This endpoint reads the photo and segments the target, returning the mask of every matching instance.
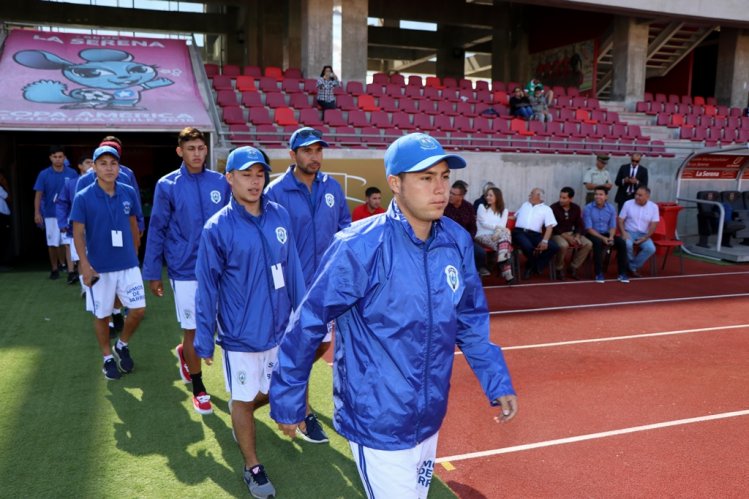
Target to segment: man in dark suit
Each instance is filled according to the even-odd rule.
[[[618,212],[621,212],[622,206],[627,200],[634,199],[635,193],[639,187],[648,186],[648,172],[646,168],[640,165],[641,157],[641,153],[632,153],[630,164],[625,164],[620,167],[616,177],[615,184],[618,188],[615,198],[618,208]]]

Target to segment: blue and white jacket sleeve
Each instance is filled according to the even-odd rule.
[[[164,244],[171,218],[172,204],[170,197],[170,189],[168,189],[163,181],[159,181],[155,187],[152,210],[150,220],[145,254],[143,264],[143,280],[157,280],[161,279],[164,256]]]
[[[365,294],[368,282],[369,271],[359,262],[351,248],[341,238],[336,237],[324,255],[316,278],[304,297],[300,306],[292,315],[286,334],[279,348],[278,368],[274,371],[270,390],[271,416],[276,422],[289,424],[298,423],[304,419],[306,408],[306,389],[316,350],[327,333],[327,323],[343,313]]]
[[[216,330],[219,288],[220,277],[225,265],[225,257],[222,246],[216,239],[218,235],[216,230],[204,229],[200,241],[196,266],[196,273],[198,284],[196,300],[196,332],[194,342],[194,347],[198,356],[202,358],[211,358],[214,353],[214,339]]]
[[[341,201],[339,204],[339,219],[338,229],[339,231],[344,229],[351,225],[352,221],[350,211],[346,199],[345,195],[342,190],[339,189]]]
[[[479,381],[484,392],[494,406],[498,397],[515,394],[510,375],[501,348],[489,341],[489,320],[488,309],[484,292],[479,276],[475,268],[473,252],[466,249],[463,253],[462,271],[465,282],[465,290],[459,303],[457,311],[458,330],[456,336],[456,344],[464,354],[466,360]]]
[[[70,228],[69,216],[72,205],[72,200],[69,195],[69,183],[72,182],[77,181],[77,178],[66,178],[63,187],[60,192],[55,201],[55,211],[58,227],[61,230],[69,230]]]

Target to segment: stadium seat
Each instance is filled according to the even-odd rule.
[[[253,91],[249,92],[242,92],[241,100],[241,104],[247,108],[256,107],[262,107],[263,105],[260,93]]]
[[[358,107],[355,101],[353,96],[349,94],[342,94],[336,97],[336,105],[338,109],[345,111],[349,111],[353,110],[358,109]]]
[[[360,140],[365,143],[369,146],[381,147],[385,147],[386,143],[379,129],[375,127],[371,126],[368,126],[360,128]]]
[[[490,91],[490,89],[489,82],[483,80],[479,80],[475,82],[475,89],[477,92],[480,91]]]
[[[371,110],[382,110],[386,112],[394,112],[398,110],[398,101],[394,98],[390,96],[386,95],[380,97],[377,101],[376,108]],[[360,108],[361,106],[361,98],[359,101]]]
[[[218,90],[217,93],[216,101],[219,106],[223,107],[232,106],[237,106],[238,102],[235,90]]]
[[[390,83],[385,88],[385,94],[395,98],[399,98],[404,95],[403,92],[404,86]]]
[[[442,81],[442,86],[447,89],[448,88],[458,88],[458,83],[456,78],[452,77],[444,77]]]
[[[431,116],[423,114],[415,114],[413,120],[413,126],[419,130],[425,132],[430,132],[436,128],[434,124],[432,123]]]
[[[471,149],[471,143],[469,134],[464,132],[456,131],[452,131],[449,138],[447,142],[448,147],[458,150],[466,150]]]
[[[373,83],[377,84],[381,86],[387,85],[390,81],[390,79],[387,74],[383,73],[374,73],[373,76]]]
[[[493,96],[490,90],[481,89],[483,90],[476,90],[475,95],[475,101],[478,102],[485,103],[489,104],[493,102]]]
[[[271,125],[273,121],[272,120],[268,110],[264,107],[251,107],[249,110],[248,122],[253,125]]]
[[[514,133],[522,135],[533,135],[533,132],[529,132],[527,128],[528,122],[522,119],[516,119],[518,118],[510,120],[510,130]]]
[[[299,80],[303,79],[303,74],[300,68],[296,68],[292,67],[293,68],[287,68],[283,73],[284,78],[291,79],[299,79]]]
[[[366,126],[370,125],[364,110],[353,110],[348,112],[348,124],[357,128]]]
[[[458,96],[459,102],[467,102],[472,103],[476,101],[476,96],[475,92],[471,89],[464,89],[458,89]]]
[[[392,118],[391,125],[396,128],[400,130],[413,130],[417,127],[411,122],[410,115],[403,112],[397,112],[392,114]],[[413,117],[424,116],[420,114],[417,114]]]
[[[352,126],[335,127],[334,134],[334,141],[339,147],[350,148],[362,148],[364,147],[361,140],[357,134],[356,129]]]
[[[284,138],[277,128],[271,124],[265,124],[255,126],[255,139],[261,146],[276,147],[280,147],[284,142]]]
[[[284,94],[280,92],[265,93],[265,102],[266,106],[274,109],[280,107],[287,107],[286,99]]]
[[[503,117],[499,117],[492,120],[492,130],[494,133],[498,133],[502,135],[508,135],[512,133],[511,128],[511,119],[501,118]]]
[[[431,115],[438,114],[437,107],[439,100],[424,99],[419,102],[419,112],[426,113]]]
[[[698,126],[700,127],[695,127],[692,136],[691,140],[694,141],[699,142],[703,141],[707,139],[707,127],[703,126]]]
[[[627,127],[627,131],[626,135],[627,137],[636,138],[642,137],[641,128],[639,125],[628,125]]]
[[[667,218],[661,214],[659,221],[651,238],[656,248],[656,252],[653,256],[655,259],[652,266],[652,274],[656,276],[657,262],[657,256],[660,252],[664,253],[661,267],[661,271],[665,269],[669,254],[676,248],[683,248],[683,242],[677,239],[675,233],[675,224],[671,228],[667,222]],[[680,273],[684,274],[683,251],[679,251],[680,263]]]
[[[459,115],[454,118],[453,125],[455,129],[461,131],[465,132],[469,132],[473,131],[473,127],[471,125],[471,121],[469,117],[464,115]]]
[[[390,75],[389,82],[391,84],[395,84],[402,87],[406,85],[405,77],[402,75],[398,73],[393,73],[395,74]]]
[[[351,95],[358,96],[365,93],[364,86],[362,82],[356,81],[349,81],[346,85],[346,92]]]
[[[442,89],[442,84],[440,78],[435,76],[427,76],[426,79],[425,87],[430,87],[438,89]]]
[[[656,93],[654,97],[655,102],[666,103],[667,103],[667,98],[665,94],[661,93]]]
[[[279,90],[278,84],[276,80],[272,78],[266,76],[259,78],[257,84],[259,89],[263,92],[278,92]]]
[[[369,112],[376,111],[380,109],[376,102],[374,97],[368,94],[363,94],[358,97],[357,102],[358,106],[361,110]]]
[[[279,107],[275,109],[274,116],[274,121],[277,125],[282,126],[297,126],[298,122],[295,117],[294,112],[291,108],[287,107]]]
[[[483,133],[492,133],[493,131],[492,125],[493,127],[492,121],[490,118],[483,116],[477,116],[473,122],[473,128],[476,132]]]
[[[398,101],[398,110],[403,111],[410,114],[415,114],[419,112],[419,101],[404,97]],[[394,112],[393,110],[388,112]]]
[[[220,69],[218,64],[208,63],[207,63],[203,65],[205,70],[207,78],[212,78],[215,76],[220,74]]]
[[[229,139],[233,144],[238,145],[247,145],[251,143],[249,132],[249,127],[245,122],[240,124],[231,124],[228,126],[229,130]]]
[[[225,64],[222,69],[222,75],[228,76],[231,77],[235,77],[241,74],[240,66],[231,64]]]
[[[310,108],[300,109],[299,118],[298,122],[302,125],[317,128],[323,125],[321,118],[320,111],[314,108]]]
[[[566,95],[572,97],[579,95],[579,89],[576,87],[567,87],[566,90]]]
[[[691,140],[693,136],[695,127],[691,125],[684,125],[680,128],[679,135],[679,139],[684,140]]]
[[[263,76],[261,67],[255,66],[244,66],[242,70],[242,74],[249,76],[256,77],[254,78],[259,78]]]
[[[307,93],[308,94],[313,95],[317,94],[318,89],[317,88],[317,81],[314,79],[304,79],[303,82],[303,92]]]
[[[378,97],[385,94],[385,86],[381,84],[377,83],[371,83],[366,85],[366,93],[373,96]]]
[[[257,89],[255,83],[255,78],[251,76],[243,75],[238,75],[236,78],[236,89],[241,92],[252,91],[256,91]]]
[[[326,125],[334,128],[337,127],[347,126],[347,124],[343,117],[343,113],[341,109],[332,109],[324,111],[323,121]]]
[[[434,117],[434,124],[433,122],[434,127],[440,130],[450,132],[455,131],[455,127],[453,125],[452,120],[449,116],[445,115],[438,115]],[[420,115],[416,115],[417,117]]]
[[[423,86],[423,82],[421,76],[415,75],[411,75],[408,77],[408,81],[407,86],[412,86],[420,88],[424,87]]]
[[[641,101],[636,103],[635,111],[639,113],[647,113],[650,109],[650,103],[646,101]]]
[[[437,102],[437,106],[436,110],[438,114],[442,114],[450,116],[453,116],[458,114],[455,108],[453,103],[445,100],[441,100]]]
[[[272,78],[280,82],[284,77],[282,69],[280,67],[272,66],[266,66],[264,72],[264,76]]]
[[[387,112],[381,111],[375,111],[370,114],[370,125],[380,128],[389,128],[392,126]]]
[[[302,89],[301,90],[302,79],[289,78],[285,77],[282,81],[281,88],[284,93],[290,94],[301,93]]]
[[[217,91],[224,90],[233,90],[232,80],[231,77],[222,75],[216,75],[212,80],[212,85],[213,89]]]
[[[228,106],[222,109],[223,119],[224,122],[230,125],[235,124],[246,124],[247,122],[244,116],[243,110],[238,106]]]
[[[644,101],[648,102],[652,102],[654,100],[653,95],[651,92],[644,92]]]
[[[491,90],[494,92],[499,91],[505,92],[506,93],[508,89],[504,81],[493,81],[491,86]]]

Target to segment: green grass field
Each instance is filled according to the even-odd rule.
[[[249,497],[241,476],[243,461],[233,438],[220,360],[204,369],[204,378],[214,404],[214,415],[200,416],[192,410],[189,388],[179,379],[174,347],[181,340],[170,289],[161,300],[148,294],[146,317],[130,345],[136,365],[135,372],[118,381],[107,382],[101,373],[101,358],[94,337],[91,315],[84,312],[78,286],[65,285],[64,278],[51,282],[43,270],[0,273],[0,478],[0,497],[48,498],[53,497]],[[281,498],[356,498],[365,496],[347,442],[332,430],[332,372],[326,363],[316,363],[311,383],[311,403],[331,437],[331,445],[316,445],[290,441],[279,432],[266,407],[258,411],[258,453]],[[430,498],[456,497],[443,483],[433,480]]]

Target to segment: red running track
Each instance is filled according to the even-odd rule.
[[[449,410],[440,438],[438,474],[460,497],[746,497],[749,486],[749,318],[749,274],[735,266],[722,275],[646,279],[629,283],[571,283],[486,289],[492,311],[492,339],[503,346],[520,397],[520,412],[513,422],[502,426],[492,421],[497,409],[490,408],[465,360],[457,354]]]

